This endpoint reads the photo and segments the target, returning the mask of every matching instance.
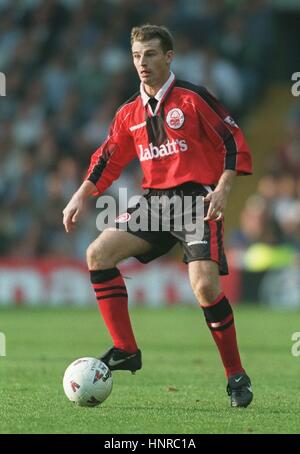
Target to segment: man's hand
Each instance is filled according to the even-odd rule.
[[[204,199],[204,203],[209,203],[209,208],[206,216],[204,219],[205,221],[216,220],[220,220],[222,217],[224,213],[227,202],[228,194],[223,191],[219,191],[215,190],[207,195]]]
[[[83,209],[84,205],[84,200],[83,196],[79,196],[75,193],[74,195],[69,202],[63,211],[63,222],[66,232],[69,233],[75,228],[75,225]]]
[[[77,221],[79,217],[83,210],[84,206],[85,199],[93,193],[97,191],[96,186],[91,182],[87,180],[81,186],[78,190],[73,196],[63,211],[63,222],[65,229],[67,233],[71,232],[75,227]]]
[[[236,172],[229,170],[225,170],[222,175],[217,186],[214,191],[208,194],[204,199],[204,203],[209,203],[208,213],[204,219],[206,221],[216,220],[217,221],[223,217],[227,203],[229,193],[231,189]]]

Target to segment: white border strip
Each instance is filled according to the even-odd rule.
[[[143,127],[146,126],[146,121],[145,121],[141,123],[130,127],[130,129],[129,127],[130,131],[134,131],[135,130]]]

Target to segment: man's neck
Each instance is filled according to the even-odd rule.
[[[165,77],[165,78],[160,81],[160,83],[154,86],[151,86],[144,84],[143,85],[144,90],[148,96],[153,97],[157,94],[157,93],[163,86],[166,83],[170,76],[170,73],[168,73]]]
[[[146,94],[151,97],[154,97],[161,87],[162,87],[163,83],[159,86],[155,86],[155,87],[147,85],[144,84],[143,87]]]

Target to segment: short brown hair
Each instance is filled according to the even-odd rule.
[[[172,36],[169,30],[165,26],[161,26],[146,24],[144,25],[132,28],[131,35],[131,44],[132,46],[134,41],[140,41],[142,42],[151,40],[157,38],[160,40],[161,46],[165,54],[169,50],[174,50],[174,41]]]

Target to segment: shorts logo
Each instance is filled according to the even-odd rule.
[[[131,215],[128,213],[124,213],[122,214],[115,219],[115,223],[123,223],[127,222],[131,219]]]
[[[166,119],[166,121],[169,127],[173,129],[178,129],[183,125],[184,121],[184,115],[181,109],[177,108],[172,108],[168,113]]]
[[[188,246],[190,246],[198,244],[207,244],[209,243],[205,240],[198,240],[196,241],[192,241],[187,243]]]

